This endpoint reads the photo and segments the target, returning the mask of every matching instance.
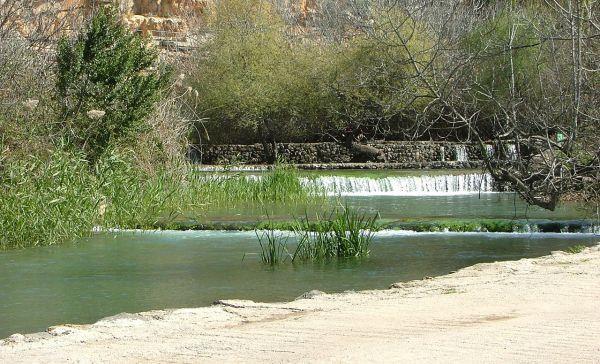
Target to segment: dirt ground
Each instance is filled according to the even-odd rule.
[[[265,304],[248,301],[223,301],[211,307],[116,315],[86,326],[56,326],[43,333],[23,336],[14,335],[0,343],[0,363],[61,362],[324,362],[487,362],[600,363],[600,247],[594,247],[577,254],[555,253],[546,257],[509,262],[476,265],[446,276],[395,284],[388,290],[325,294],[314,291],[290,303]]]

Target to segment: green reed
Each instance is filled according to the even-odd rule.
[[[315,219],[310,219],[307,214],[302,218],[296,219],[293,229],[293,233],[297,241],[294,251],[290,254],[292,262],[305,261],[318,261],[345,258],[359,258],[368,256],[370,252],[369,247],[374,237],[374,233],[381,229],[377,215],[370,216],[346,207],[333,210],[329,215],[316,215]],[[288,255],[287,237],[275,234],[275,229],[266,229],[259,241],[261,252],[261,257],[270,256],[277,252],[274,247],[279,247],[279,251],[284,250]],[[274,265],[273,259],[263,259],[263,263]]]
[[[104,228],[154,228],[167,225],[182,215],[201,214],[214,206],[235,206],[243,204],[253,204],[301,202],[316,198],[315,194],[303,188],[294,169],[282,165],[265,174],[259,179],[252,179],[242,175],[206,177],[194,171],[191,165],[175,170],[159,169],[150,173],[134,166],[131,156],[111,154],[103,158],[92,170],[83,158],[73,153],[56,152],[44,158],[32,157],[3,163],[0,168],[0,249],[47,245],[70,241],[91,234],[94,225]]]
[[[370,253],[369,247],[374,237],[374,233],[381,228],[377,221],[379,215],[369,216],[347,207],[342,207],[333,211],[327,216],[316,215],[316,219],[311,221],[307,215],[303,218],[297,219],[294,231],[298,237],[298,245],[292,260],[318,260],[338,258],[365,257]]]
[[[99,198],[94,181],[88,171],[87,164],[82,159],[58,152],[46,160],[31,156],[24,160],[8,162],[0,168],[0,249],[54,244],[67,241],[90,234],[96,218]]]
[[[227,174],[214,174],[196,173],[193,185],[197,192],[203,195],[206,202],[216,205],[232,206],[241,203],[249,202],[258,204],[269,203],[292,203],[307,202],[318,197],[319,194],[304,187],[300,182],[297,170],[289,166],[279,165],[272,170],[263,173],[258,177],[241,173]]]
[[[268,230],[266,231],[255,231],[259,244],[261,250],[260,255],[261,261],[265,264],[273,266],[285,261],[290,255],[287,248],[288,237],[280,233],[275,232],[275,230]]]

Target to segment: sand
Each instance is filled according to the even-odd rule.
[[[248,301],[222,301],[210,307],[147,312],[136,314],[121,314],[84,326],[67,325],[51,327],[46,334],[14,335],[0,343],[0,363],[61,362],[310,362],[487,362],[600,363],[600,247],[594,247],[577,254],[556,253],[542,258],[474,265],[447,276],[395,284],[390,289],[332,294],[314,292],[292,302],[267,304]]]

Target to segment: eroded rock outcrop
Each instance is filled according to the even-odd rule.
[[[127,23],[134,29],[138,30],[143,34],[163,38],[185,38],[189,31],[189,23],[199,18],[206,7],[208,1],[204,0],[121,0],[120,8]]]

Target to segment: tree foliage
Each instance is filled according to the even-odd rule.
[[[107,149],[128,138],[134,137],[145,127],[145,118],[152,113],[154,104],[159,98],[168,81],[169,71],[156,68],[157,53],[138,35],[133,34],[123,25],[113,10],[105,8],[98,11],[84,31],[73,41],[63,38],[59,43],[57,61],[57,90],[61,111],[61,118],[58,125],[67,144],[82,150],[90,163],[94,164]]]
[[[291,44],[285,35],[284,24],[268,2],[258,0],[252,1],[229,0],[220,2],[211,12],[210,28],[214,33],[214,38],[200,50],[192,71],[192,85],[199,93],[197,108],[199,113],[207,118],[206,125],[214,141],[235,138],[265,141],[296,137],[305,133],[311,121],[319,111],[320,100],[315,82],[314,68],[310,57],[319,58],[318,49],[306,44]]]

